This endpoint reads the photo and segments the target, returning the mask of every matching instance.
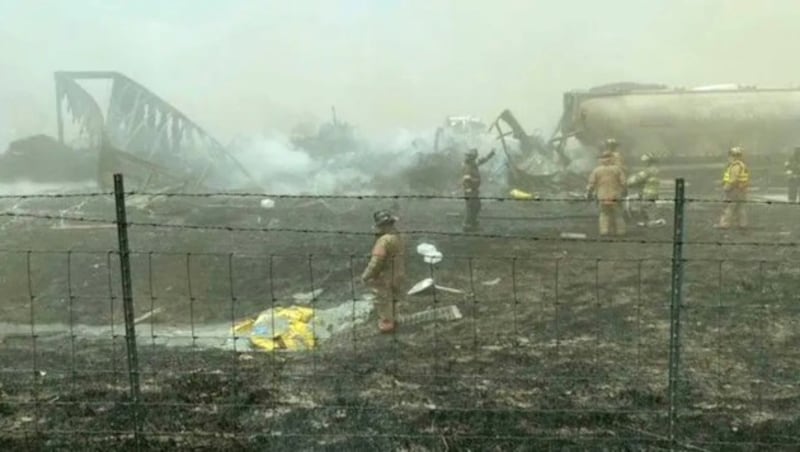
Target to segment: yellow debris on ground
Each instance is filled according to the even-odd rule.
[[[526,192],[518,189],[512,189],[510,192],[510,196],[515,199],[532,199],[536,198],[535,194]]]
[[[271,309],[262,312],[254,319],[247,319],[235,325],[233,329],[234,334],[238,336],[249,336],[250,343],[254,348],[265,351],[284,350],[296,351],[303,350],[309,350],[315,347],[316,343],[311,322],[314,316],[314,309],[298,306],[290,306]]]

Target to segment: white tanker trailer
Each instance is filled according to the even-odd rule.
[[[629,83],[619,83],[580,91],[570,91],[563,95],[563,114],[551,139],[542,143],[534,143],[509,111],[505,110],[491,126],[496,128],[504,149],[506,138],[512,137],[519,141],[521,153],[509,156],[516,186],[532,188],[540,184],[544,170],[533,163],[543,156],[565,164],[570,163],[566,155],[594,158],[607,138],[615,137],[629,166],[635,167],[644,153],[659,157],[665,178],[684,177],[697,188],[711,189],[718,185],[729,147],[744,146],[746,160],[753,170],[754,186],[783,185],[783,162],[794,147],[800,145],[800,88],[766,89],[737,85],[718,85],[688,89]],[[574,139],[582,149],[574,150]],[[512,130],[505,133],[503,125]]]
[[[780,89],[760,89],[735,85],[720,85],[690,89],[651,88],[647,89],[624,88],[631,85],[613,85],[589,91],[573,91],[564,94],[564,112],[560,125],[561,137],[574,137],[585,146],[597,146],[609,137],[615,137],[628,157],[636,158],[645,153],[655,154],[664,160],[688,162],[723,156],[732,145],[744,146],[750,158],[767,157],[785,153],[800,143],[800,88]]]

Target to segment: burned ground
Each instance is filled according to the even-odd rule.
[[[443,200],[398,200],[402,227],[410,233],[410,283],[432,275],[439,284],[472,292],[467,296],[444,292],[410,298],[399,306],[402,314],[455,303],[464,317],[405,326],[392,336],[377,336],[372,321],[331,339],[312,352],[265,354],[168,347],[155,344],[158,330],[171,324],[196,325],[234,321],[275,305],[292,304],[292,294],[324,288],[315,305],[322,308],[350,302],[364,290],[355,282],[370,246],[369,214],[394,200],[284,200],[261,218],[245,218],[234,224],[248,230],[131,226],[136,316],[161,307],[161,311],[138,325],[142,391],[143,450],[201,449],[288,450],[417,450],[656,449],[669,447],[668,386],[672,229],[633,230],[624,242],[603,243],[595,239],[592,207],[580,202],[485,203],[484,216],[541,217],[537,220],[484,219],[483,236],[460,236],[460,202]],[[798,445],[797,319],[798,249],[794,244],[800,211],[793,206],[751,205],[754,228],[745,233],[722,233],[711,228],[721,204],[692,203],[687,206],[687,244],[675,439],[678,448],[708,450],[795,450]],[[0,445],[5,449],[106,449],[119,443],[135,450],[122,317],[115,229],[55,229],[41,220],[18,218],[4,224],[2,277],[3,363],[0,409]],[[29,328],[34,323],[115,326],[99,340]],[[431,269],[412,251],[421,241],[435,242],[445,259]],[[83,215],[111,220],[114,211],[110,205]],[[589,240],[559,240],[563,231],[589,233]],[[132,211],[132,223],[164,223]],[[321,233],[290,230],[347,231]]]

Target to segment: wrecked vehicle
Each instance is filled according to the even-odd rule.
[[[510,111],[503,111],[492,124],[509,162],[509,179],[516,188],[529,189],[548,184],[564,183],[565,179],[580,182],[573,176],[585,173],[594,166],[597,153],[607,138],[612,137],[619,141],[621,151],[630,166],[637,166],[643,154],[652,154],[659,159],[663,177],[667,179],[682,177],[704,189],[716,187],[730,147],[736,145],[745,146],[747,161],[763,180],[778,177],[784,154],[800,142],[800,130],[796,126],[800,118],[800,88],[769,89],[727,84],[684,89],[655,84],[615,83],[580,91],[570,91],[563,95],[563,115],[550,139],[528,135]],[[576,159],[582,159],[583,164],[573,164]]]
[[[691,88],[671,88],[661,85],[628,84],[607,85],[586,91],[570,91],[563,95],[564,110],[554,142],[560,144],[573,137],[583,146],[596,148],[608,137],[615,137],[628,161],[637,163],[643,154],[649,153],[658,157],[668,177],[685,177],[697,183],[709,180],[711,174],[715,182],[726,161],[727,150],[734,145],[744,146],[748,163],[763,176],[780,171],[779,162],[783,160],[782,155],[800,143],[800,130],[796,126],[800,120],[800,88],[768,89],[732,84],[716,85]]]
[[[772,154],[794,146],[800,139],[800,131],[796,126],[800,118],[800,89],[759,89],[753,86],[719,85],[687,89],[662,87],[658,88],[610,85],[604,88],[587,91],[572,91],[564,94],[564,110],[560,125],[561,137],[573,136],[586,146],[596,146],[609,136],[616,137],[623,151],[637,158],[645,153],[651,153],[664,159],[692,158],[724,154],[733,145],[745,146],[750,156]]]
[[[0,157],[0,180],[4,182],[16,182],[25,181],[37,183],[63,183],[84,182],[94,180],[96,176],[97,157],[96,153],[83,149],[73,149],[46,135],[35,135],[10,142],[6,151]]]
[[[585,179],[576,171],[571,170],[569,166],[573,159],[565,151],[563,139],[560,143],[554,140],[546,141],[539,133],[531,135],[527,133],[510,110],[505,110],[489,125],[489,130],[494,130],[501,150],[505,157],[506,179],[508,190],[525,193],[539,193],[543,191],[561,191],[565,189],[578,187],[585,183]]]
[[[311,130],[308,126],[298,125],[292,132],[291,142],[294,147],[307,153],[314,158],[327,159],[348,152],[359,150],[362,146],[356,136],[354,127],[347,122],[339,120],[336,113],[335,107],[331,107],[331,121],[321,124],[317,130]]]
[[[400,180],[390,181],[396,186],[401,185],[416,191],[429,194],[456,195],[461,192],[461,167],[467,150],[475,148],[482,154],[488,153],[495,144],[494,138],[488,131],[485,122],[474,116],[468,115],[446,117],[442,125],[437,127],[432,145],[429,141],[419,138],[414,140],[410,147],[413,152],[413,161],[400,170]],[[502,158],[494,158],[482,167],[483,187],[485,194],[502,195],[505,191],[505,163]]]
[[[487,125],[480,119],[476,117],[468,115],[460,116],[449,116],[444,120],[443,125],[437,128],[434,139],[434,151],[438,153],[443,151],[456,150],[462,152],[471,148],[480,148],[486,141],[486,137]]]

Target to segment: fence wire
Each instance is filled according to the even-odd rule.
[[[584,240],[565,240],[559,232],[576,227],[572,218],[549,229],[534,229],[526,222],[506,227],[484,220],[485,234],[463,234],[436,217],[420,218],[429,199],[412,199],[408,211],[409,263],[406,287],[429,277],[435,284],[417,295],[406,295],[396,305],[400,328],[390,335],[379,335],[368,290],[359,280],[371,246],[368,228],[353,230],[355,217],[296,213],[297,227],[274,228],[145,220],[130,212],[131,266],[138,369],[128,368],[120,261],[113,229],[42,229],[65,220],[93,224],[116,224],[114,219],[55,211],[6,212],[9,221],[26,218],[40,235],[26,242],[25,232],[2,243],[0,347],[0,444],[4,449],[143,450],[215,448],[257,450],[514,450],[561,449],[796,450],[800,389],[798,342],[798,255],[792,239],[795,206],[753,205],[749,232],[711,230],[722,206],[698,202],[686,207],[687,233],[684,245],[679,370],[675,387],[669,385],[670,286],[673,271],[671,227],[631,229],[631,239],[611,238],[596,241],[596,219],[583,220]],[[433,239],[446,256],[432,265],[414,253],[415,244]],[[305,216],[343,234],[334,242],[321,229],[305,227]],[[130,399],[129,373],[140,376],[141,399]],[[674,433],[669,430],[671,407],[676,414]],[[107,244],[103,249],[81,249],[92,243]],[[13,247],[15,241],[32,244],[30,248]],[[229,232],[258,233],[231,238]],[[155,235],[154,229],[168,229],[166,236]],[[11,222],[4,232],[17,234]]]
[[[420,278],[432,274],[445,288],[407,297],[397,308],[404,326],[391,336],[378,335],[371,316],[360,313],[363,291],[354,277],[366,263],[363,256],[249,256],[144,252],[132,254],[142,393],[142,431],[134,443],[133,404],[128,398],[121,302],[115,288],[119,278],[116,253],[6,253],[4,260],[23,260],[28,295],[4,302],[3,436],[9,445],[96,445],[125,440],[144,449],[172,444],[206,448],[234,444],[277,449],[343,447],[354,450],[405,444],[437,450],[445,447],[524,448],[529,444],[574,446],[602,444],[643,448],[671,446],[666,432],[670,261],[647,259],[508,259],[452,258],[433,266],[420,263],[414,271]],[[688,276],[694,267],[715,267],[719,280],[688,280],[684,317],[678,441],[696,447],[723,447],[725,437],[738,446],[798,444],[763,427],[796,416],[797,408],[796,300],[792,278],[797,262],[734,262],[685,259]],[[258,334],[234,333],[235,326],[268,310],[268,324],[277,332],[285,321],[271,308],[304,306],[316,311],[308,326],[319,342],[300,351],[263,352],[257,348]],[[319,279],[317,269],[334,266],[345,270]],[[707,431],[721,419],[729,419],[722,432]]]

